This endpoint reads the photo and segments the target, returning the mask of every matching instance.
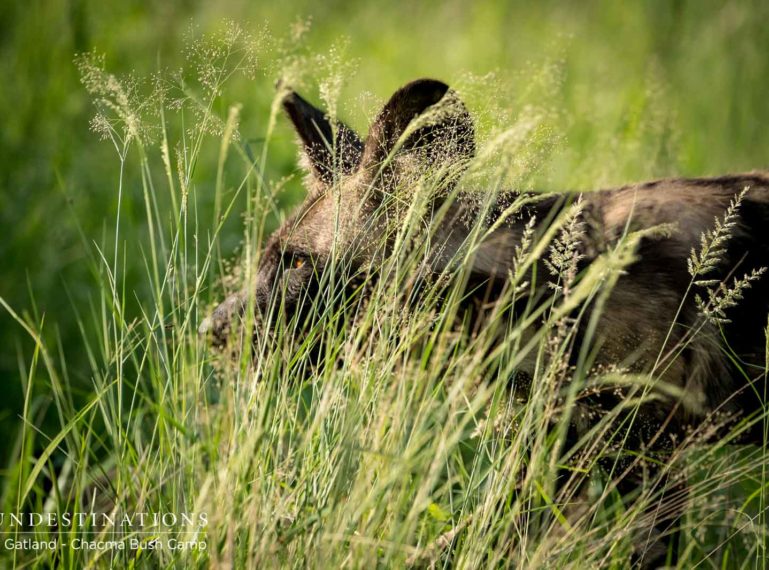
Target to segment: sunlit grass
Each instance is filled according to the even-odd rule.
[[[397,207],[402,214],[391,227],[393,252],[364,282],[343,264],[324,274],[308,321],[282,319],[279,296],[271,309],[278,324],[251,343],[249,318],[224,355],[215,351],[195,331],[224,291],[249,285],[267,230],[286,213],[277,204],[285,181],[267,178],[279,100],[271,106],[256,153],[238,130],[240,107],[217,108],[218,98],[234,73],[252,73],[253,41],[230,26],[197,53],[219,66],[198,68],[191,78],[162,74],[151,81],[152,95],[134,99],[131,84],[106,72],[98,60],[81,59],[81,68],[99,111],[93,127],[115,147],[114,187],[122,206],[125,169],[137,171],[147,232],[142,243],[126,243],[119,217],[113,234],[86,238],[93,278],[91,304],[76,320],[90,367],[85,405],[72,398],[66,353],[43,339],[44,318],[25,319],[3,304],[34,342],[35,353],[23,367],[26,399],[13,464],[4,481],[2,504],[5,512],[205,512],[206,526],[157,528],[183,540],[206,539],[206,550],[87,551],[72,547],[75,537],[131,539],[131,532],[109,524],[36,529],[37,540],[60,539],[60,548],[29,553],[2,551],[9,561],[77,568],[107,563],[153,567],[394,567],[435,564],[456,567],[626,567],[630,553],[648,537],[649,509],[668,487],[661,518],[683,507],[683,531],[678,545],[679,567],[766,567],[765,452],[761,449],[698,444],[697,432],[643,485],[632,505],[622,505],[609,474],[597,465],[597,456],[616,451],[610,435],[618,412],[607,414],[570,449],[565,439],[583,388],[614,383],[639,387],[630,409],[646,400],[650,380],[616,370],[595,371],[590,365],[590,337],[575,347],[576,315],[590,302],[599,306],[632,258],[639,235],[629,234],[577,276],[575,266],[578,204],[520,247],[516,269],[498,304],[501,308],[530,293],[529,271],[537,258],[548,258],[553,288],[521,316],[494,309],[481,327],[462,326],[466,276],[462,256],[447,274],[428,280],[423,271],[430,231],[420,224],[431,188],[429,180]],[[519,111],[510,123],[487,126],[484,143],[457,191],[468,192],[482,212],[500,190],[531,186],[563,141],[552,128],[550,110],[546,106]],[[222,225],[243,198],[247,204],[240,257],[234,262],[224,260],[218,240]],[[51,438],[39,433],[32,381],[47,376],[61,429]],[[532,389],[525,402],[515,397],[516,372],[524,361],[534,361]],[[144,266],[146,295],[139,297],[124,284],[128,267]],[[213,219],[203,218],[198,210],[199,193],[214,193]],[[218,164],[212,176],[201,178],[195,167],[205,156]],[[678,494],[669,479],[687,474],[689,495]],[[479,226],[463,255],[470,256],[485,232]],[[333,99],[339,93],[332,77],[321,95]],[[293,71],[309,63],[291,54],[286,65]],[[569,353],[586,354],[570,367]],[[555,480],[566,469],[567,483]]]

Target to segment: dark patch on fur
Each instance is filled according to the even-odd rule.
[[[685,261],[692,249],[699,249],[699,238],[727,208],[730,200],[746,187],[752,188],[739,209],[739,225],[717,270],[706,277],[727,283],[756,268],[769,266],[769,173],[753,172],[712,178],[664,179],[584,194],[581,215],[586,227],[578,270],[582,272],[598,255],[616,245],[626,231],[645,230],[662,223],[680,226],[670,236],[645,236],[639,243],[636,260],[619,279],[599,317],[595,341],[600,348],[597,364],[621,363],[634,372],[647,374],[659,359],[704,323],[694,304],[694,292]],[[255,288],[225,301],[213,314],[213,337],[220,340],[245,307],[243,299],[254,294],[259,326],[270,329],[269,308],[279,292],[284,303],[281,318],[298,318],[303,322],[324,309],[318,278],[331,251],[308,251],[315,242],[306,236],[332,238],[337,230],[332,208],[325,208],[311,223],[306,215],[329,195],[331,182],[346,181],[354,186],[339,191],[358,200],[370,187],[376,191],[353,221],[358,232],[350,244],[389,243],[390,235],[379,230],[380,223],[371,216],[402,176],[397,159],[380,166],[394,152],[407,153],[418,169],[438,163],[460,171],[475,151],[473,122],[466,108],[444,82],[424,78],[404,86],[393,95],[374,121],[365,144],[346,126],[337,122],[337,153],[332,152],[334,129],[326,115],[294,92],[285,97],[284,106],[297,131],[312,170],[314,188],[304,206],[269,241],[260,262]],[[685,393],[680,399],[662,395],[660,400],[643,404],[637,412],[622,412],[613,436],[632,452],[602,457],[599,463],[617,477],[618,492],[630,499],[649,475],[665,464],[673,447],[715,409],[733,414],[731,424],[759,414],[766,402],[765,329],[769,312],[769,276],[764,276],[745,291],[744,299],[727,313],[731,321],[719,329],[711,324],[701,334],[654,373]],[[516,244],[527,222],[535,216],[537,237],[580,196],[566,191],[527,203],[490,238],[488,249],[475,257],[460,309],[460,324],[476,332],[505,291]],[[437,229],[445,243],[458,249],[475,223],[492,226],[519,195],[512,192],[500,195],[483,220],[469,196],[460,194],[456,206]],[[633,394],[629,388],[596,391],[580,398],[579,405],[591,412],[590,426]],[[424,125],[400,141],[412,121],[443,100],[454,110],[433,124]],[[378,257],[358,258],[353,247],[342,255],[350,267],[375,280]],[[548,291],[544,286],[509,310],[512,319],[544,299]],[[587,324],[595,306],[591,305],[579,322],[574,348],[586,343]],[[565,451],[579,440],[585,429],[576,418],[568,433]],[[745,435],[744,442],[763,443],[763,424]],[[301,255],[315,270],[292,269],[290,261]],[[419,303],[421,282],[416,283],[406,303]],[[436,224],[433,217],[442,198],[437,198],[424,222]],[[639,453],[655,456],[651,465],[637,460]],[[523,393],[527,387],[521,375],[512,380]],[[435,273],[459,269],[442,266],[436,258]],[[654,561],[647,557],[638,563],[648,567]],[[570,364],[577,364],[577,354],[572,350]],[[547,275],[543,267],[536,267],[538,275]],[[441,252],[434,257],[453,259]]]

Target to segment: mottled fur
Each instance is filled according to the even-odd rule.
[[[684,397],[644,404],[627,445],[665,451],[671,444],[671,439],[715,410],[730,413],[735,420],[761,412],[765,388],[765,330],[769,308],[769,279],[761,279],[748,290],[741,305],[733,309],[723,331],[702,321],[690,299],[681,304],[692,279],[685,263],[691,251],[699,247],[700,238],[744,188],[750,187],[739,212],[739,223],[714,279],[723,280],[769,264],[769,171],[712,178],[666,179],[582,194],[582,215],[586,230],[582,240],[583,266],[612,246],[627,232],[671,223],[675,229],[668,235],[642,238],[636,259],[617,283],[602,312],[594,341],[600,346],[597,364],[620,364],[636,372],[649,373],[653,367],[661,380],[681,389]],[[260,261],[254,288],[226,300],[202,326],[221,343],[225,342],[234,315],[241,314],[251,295],[258,315],[267,311],[273,291],[281,287],[287,306],[298,303],[334,252],[359,267],[374,266],[388,253],[387,216],[397,216],[399,199],[390,200],[407,179],[431,171],[445,171],[444,196],[475,150],[472,121],[467,110],[443,82],[420,79],[397,91],[376,118],[364,143],[347,125],[330,122],[326,115],[293,92],[287,95],[283,104],[297,131],[310,174],[308,198],[269,240]],[[533,215],[542,226],[575,200],[578,193],[566,193],[530,203],[515,217],[499,226],[477,249],[468,268],[476,282],[505,283],[525,225]],[[475,203],[460,193],[432,229],[432,269],[438,273],[453,261],[478,219]],[[517,194],[501,195],[485,220],[488,228]],[[624,396],[615,392],[587,401],[598,409],[608,409]],[[746,434],[744,441],[762,442],[760,425]],[[437,197],[425,220],[427,226],[443,202]],[[700,328],[698,334],[684,343],[692,328]],[[433,120],[419,121],[438,108]]]

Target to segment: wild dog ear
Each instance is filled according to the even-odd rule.
[[[327,184],[333,183],[334,171],[348,175],[359,166],[364,144],[352,129],[340,121],[335,121],[336,131],[336,141],[334,141],[334,128],[325,113],[308,102],[294,91],[288,91],[282,102],[283,107],[293,124],[302,143],[305,156],[307,157],[311,171],[318,179]]]
[[[396,91],[380,112],[372,125],[364,147],[361,165],[365,167],[378,166],[398,151],[418,151],[421,159],[431,163],[441,160],[457,161],[471,158],[475,152],[474,128],[470,114],[456,93],[443,82],[430,79],[419,79],[408,84]]]

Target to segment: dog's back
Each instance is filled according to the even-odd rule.
[[[769,266],[769,173],[758,172],[717,178],[660,180],[587,195],[587,215],[592,219],[594,240],[610,244],[626,232],[670,223],[674,229],[667,236],[642,238],[636,260],[619,280],[601,317],[598,336],[602,346],[600,359],[606,362],[625,362],[632,368],[649,372],[683,390],[684,396],[671,410],[666,406],[647,407],[648,413],[666,425],[684,425],[714,411],[746,417],[764,408],[766,385],[766,331],[769,312],[769,279],[764,276],[750,282],[748,287],[740,290],[736,303],[725,311],[725,318],[704,315],[697,296],[706,304],[710,301],[708,290],[724,292],[745,275]],[[701,250],[703,235],[713,227],[746,188],[734,215],[734,225],[717,248],[720,252],[712,270],[703,275],[692,275],[687,260]],[[763,430],[758,426],[746,432],[745,441],[761,441]]]

